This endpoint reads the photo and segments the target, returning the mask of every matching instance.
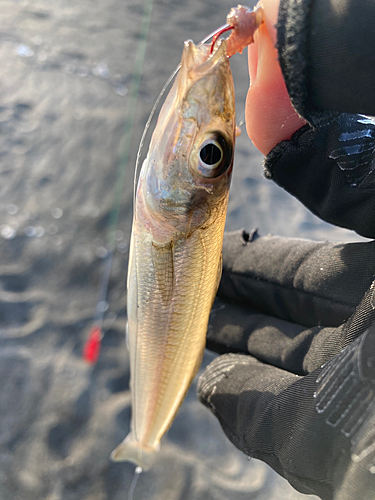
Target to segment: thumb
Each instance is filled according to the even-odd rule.
[[[250,86],[247,96],[246,105],[246,126],[248,135],[258,149],[265,155],[280,142],[291,138],[294,132],[303,126],[307,122],[298,115],[291,103],[278,61],[278,54],[273,42],[275,38],[274,28],[267,18],[268,12],[264,7],[265,23],[260,26],[254,36],[254,43],[248,47]]]

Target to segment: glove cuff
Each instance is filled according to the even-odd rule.
[[[298,130],[290,140],[279,143],[264,160],[264,172],[266,177],[270,178],[303,203],[309,210],[322,219],[335,225],[354,230],[360,235],[371,238],[375,237],[375,156],[374,152],[375,136],[375,121],[361,115],[341,114],[328,125],[315,129],[307,125]]]

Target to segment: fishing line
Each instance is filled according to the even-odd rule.
[[[110,247],[115,245],[115,233],[117,226],[124,187],[124,179],[129,156],[132,132],[134,124],[137,107],[137,103],[146,49],[150,23],[153,0],[145,0],[144,12],[139,35],[140,39],[135,57],[134,70],[134,74],[130,84],[127,118],[124,129],[125,143],[123,147],[123,153],[119,161],[118,175],[115,186],[114,202],[108,227],[109,234],[108,239]]]
[[[159,95],[156,100],[145,126],[141,139],[137,154],[135,167],[134,180],[133,203],[134,208],[135,206],[135,202],[136,190],[138,178],[138,172],[140,163],[140,159],[146,135],[150,125],[153,117],[160,101],[165,92],[177,74],[180,69],[181,65],[179,65],[173,72],[168,79]]]
[[[153,0],[145,0],[143,16],[140,29],[139,37],[139,41],[135,57],[133,78],[131,80],[129,92],[127,113],[124,128],[124,143],[118,166],[117,177],[114,189],[113,203],[107,229],[107,236],[108,252],[105,258],[99,280],[99,288],[96,308],[94,318],[94,323],[91,329],[83,351],[83,356],[86,361],[93,363],[97,361],[100,351],[100,343],[103,336],[102,331],[103,317],[107,305],[106,300],[111,270],[116,238],[116,230],[118,223],[120,208],[124,190],[126,167],[128,162],[130,149],[131,139],[137,108],[137,102],[146,50],[148,36],[153,2]]]
[[[206,37],[198,44],[199,46],[205,43],[216,35],[219,34],[225,30],[229,27],[229,24],[224,24],[226,25],[223,25],[219,28],[214,31],[209,35]]]
[[[129,489],[128,498],[128,500],[133,500],[133,496],[136,485],[139,477],[142,472],[142,468],[138,466],[135,469],[134,474],[131,485]]]
[[[123,152],[119,160],[117,177],[114,189],[114,200],[107,228],[107,242],[108,252],[105,258],[99,280],[99,289],[93,324],[83,350],[83,358],[90,363],[96,363],[100,353],[101,341],[103,337],[102,327],[104,314],[108,307],[106,300],[116,240],[116,232],[124,189],[126,168],[129,158],[131,139],[137,108],[137,103],[147,43],[152,9],[153,0],[145,0],[143,16],[140,31],[140,40],[138,44],[134,65],[134,73],[130,85],[127,114],[124,129],[125,142],[123,148]],[[167,80],[152,109],[143,132],[137,154],[134,178],[133,207],[135,207],[136,186],[141,155],[146,135],[153,117],[162,97],[180,69],[180,64]],[[198,46],[202,45],[229,26],[226,24],[217,29],[201,41]]]

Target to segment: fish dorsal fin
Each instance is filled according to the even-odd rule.
[[[168,243],[161,245],[154,242],[152,244],[152,259],[156,282],[163,304],[168,305],[173,295],[175,283],[173,255],[173,240]]]

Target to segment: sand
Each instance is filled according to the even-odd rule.
[[[196,42],[224,23],[231,2],[219,1],[154,0],[140,89],[132,131],[126,175],[104,321],[105,333],[100,359],[94,368],[82,362],[81,352],[94,318],[100,274],[108,253],[108,225],[127,136],[131,84],[143,10],[143,2],[116,0],[57,0],[3,1],[0,25],[1,94],[0,103],[0,363],[0,500],[119,500],[127,497],[135,466],[109,462],[110,451],[127,435],[130,419],[129,364],[125,343],[126,299],[125,285],[132,210],[132,177],[137,148],[147,116],[166,79],[179,62],[183,41],[190,37]],[[140,476],[133,499],[190,500],[305,499],[263,463],[245,458],[226,438],[214,417],[196,399],[194,383],[164,443],[154,470]],[[237,145],[233,185],[228,214],[227,230],[258,227],[261,234],[353,241],[361,239],[350,232],[337,229],[315,218],[288,194],[262,177],[261,157],[244,132]],[[245,55],[233,59],[239,116],[242,112],[248,80]],[[206,352],[203,367],[215,356]]]

